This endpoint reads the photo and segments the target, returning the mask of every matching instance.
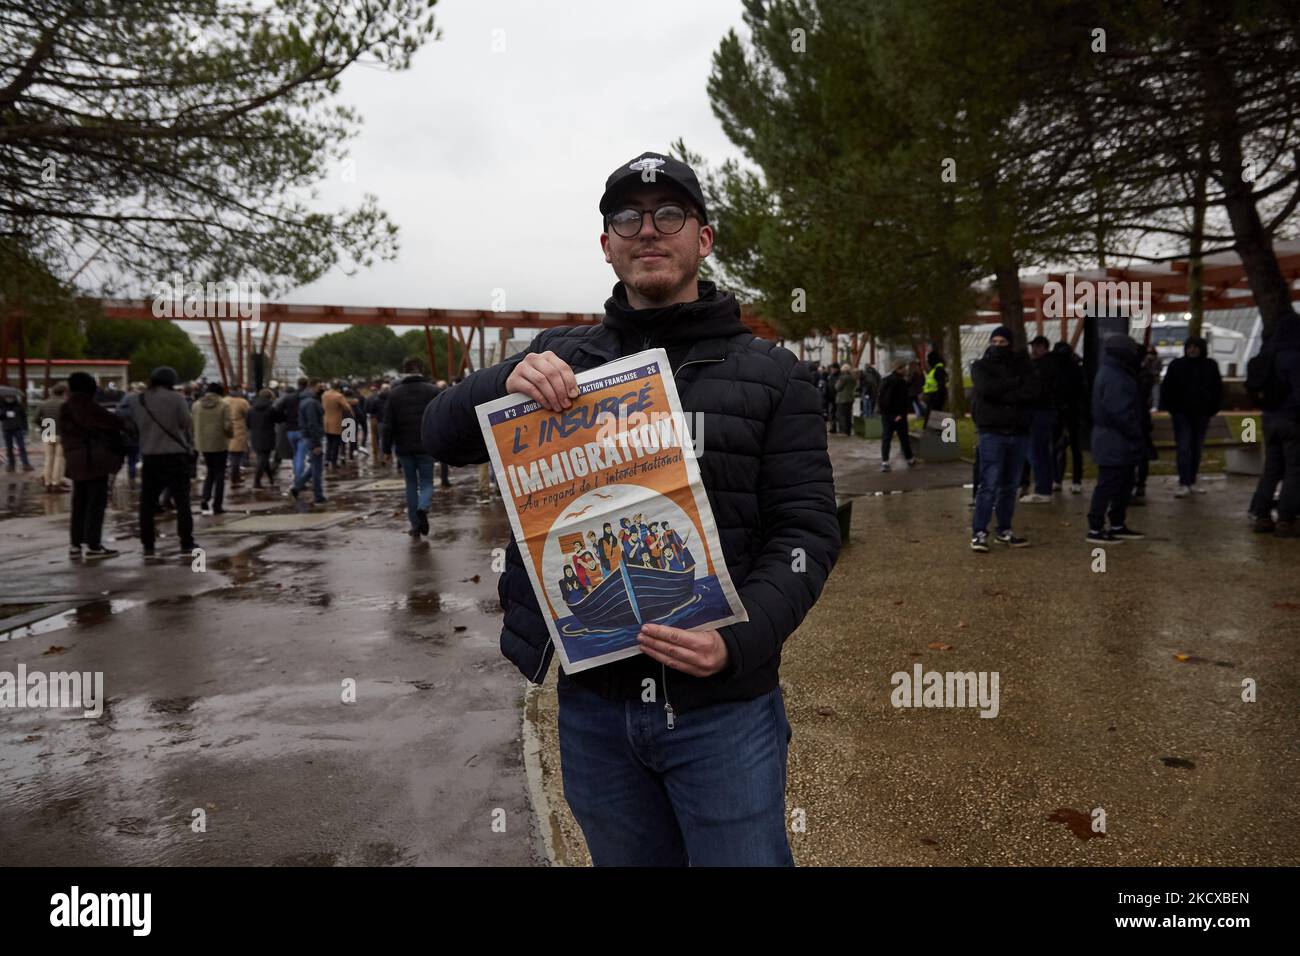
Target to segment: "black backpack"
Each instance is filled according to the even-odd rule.
[[[1247,362],[1246,389],[1249,396],[1262,410],[1270,410],[1278,408],[1286,398],[1286,390],[1277,371],[1277,351],[1271,338],[1264,341],[1258,353]]]

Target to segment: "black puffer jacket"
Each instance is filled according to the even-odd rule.
[[[383,453],[389,454],[396,450],[396,455],[426,455],[430,453],[424,444],[421,435],[422,420],[427,407],[439,393],[439,388],[422,375],[408,375],[390,389],[385,407],[383,426]]]
[[[983,357],[973,363],[971,369],[973,385],[972,417],[979,430],[1005,434],[1027,434],[1033,417],[1033,410],[1041,396],[1039,379],[1027,354],[1014,351],[1009,347],[998,348],[990,346]]]
[[[833,483],[819,396],[809,373],[790,352],[751,335],[741,321],[735,297],[701,281],[700,299],[660,310],[630,310],[619,284],[601,325],[548,330],[535,339],[528,352],[552,351],[576,370],[585,370],[648,347],[667,349],[684,411],[692,422],[702,412],[704,429],[699,464],[729,572],[751,620],[719,629],[730,653],[726,670],[704,679],[673,671],[667,678],[666,697],[679,712],[719,701],[752,699],[776,687],[782,646],[818,598],[840,548]],[[435,400],[425,413],[423,438],[435,457],[455,465],[484,462],[488,456],[473,407],[506,394],[504,384],[523,354],[476,373]],[[532,681],[540,683],[554,651],[516,544],[512,538],[498,589],[505,615],[501,638],[502,652]],[[648,656],[639,655],[567,677],[613,699],[639,698],[645,677],[659,682],[664,669]],[[794,549],[802,549],[807,570],[793,570]]]
[[[1200,356],[1193,358],[1185,354],[1170,363],[1160,390],[1160,409],[1172,413],[1179,413],[1197,417],[1213,417],[1222,407],[1223,390],[1218,364],[1207,356],[1207,340],[1201,337],[1189,336],[1184,345],[1185,350],[1194,344],[1200,348]]]
[[[892,372],[882,380],[879,391],[879,414],[884,418],[892,420],[897,417],[908,415],[911,411],[911,400],[909,392],[909,381],[903,376],[896,372]]]

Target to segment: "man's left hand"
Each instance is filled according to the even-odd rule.
[[[647,656],[692,676],[705,677],[720,672],[728,665],[729,657],[727,647],[718,630],[686,630],[662,625],[644,623],[637,640]]]

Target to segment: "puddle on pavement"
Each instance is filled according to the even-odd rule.
[[[141,601],[128,599],[113,599],[105,601],[94,601],[43,619],[34,623],[5,632],[0,632],[0,642],[50,633],[72,628],[88,628],[102,623],[116,615],[139,605]]]
[[[1059,808],[1048,816],[1047,821],[1064,824],[1077,839],[1086,840],[1098,837],[1104,838],[1105,833],[1094,831],[1092,827],[1092,818],[1089,814],[1070,808]]]

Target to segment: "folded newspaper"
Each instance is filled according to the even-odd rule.
[[[566,673],[573,673],[641,653],[636,637],[642,623],[658,623],[686,629],[714,628],[748,619],[728,573],[696,459],[694,439],[681,407],[665,350],[653,348],[575,375],[580,393],[569,408],[558,414],[517,393],[476,407],[513,530],[539,604]]]

